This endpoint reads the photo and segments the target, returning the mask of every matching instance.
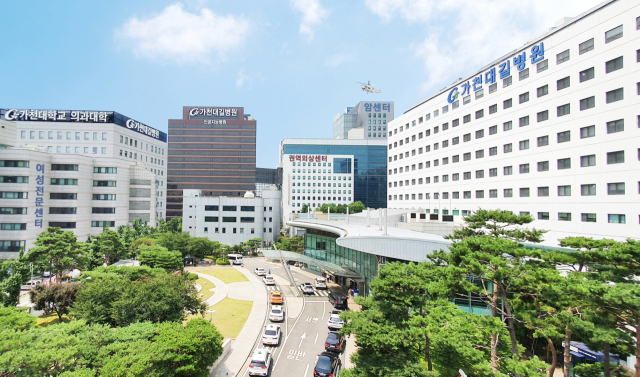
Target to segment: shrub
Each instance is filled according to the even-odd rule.
[[[198,279],[200,277],[197,274],[193,273],[187,273],[183,275],[185,276],[185,278],[190,281],[194,281]]]
[[[216,261],[216,265],[230,265],[230,263],[227,259],[226,261],[221,258],[218,258]]]

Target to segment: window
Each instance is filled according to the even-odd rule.
[[[570,158],[567,158],[563,159],[558,159],[557,162],[558,166],[558,170],[566,169],[570,169],[571,167],[571,162]]]
[[[108,213],[112,214],[115,213],[115,208],[103,207],[93,207],[92,209],[92,213],[98,214],[99,213]]]
[[[570,185],[567,185],[563,186],[558,186],[558,196],[571,196],[571,187]]]
[[[605,43],[609,43],[622,37],[623,35],[623,25],[622,25],[610,30],[605,33]]]
[[[241,206],[241,211],[246,212],[255,212],[255,206]]]
[[[580,78],[580,82],[584,82],[593,79],[595,76],[595,72],[594,67],[592,67],[590,68],[580,72],[579,75]]]
[[[476,180],[477,179],[484,178],[484,170],[477,170],[475,173]]]
[[[237,218],[235,217],[223,217],[223,222],[232,223],[233,223],[237,222]]]
[[[484,115],[484,109],[483,109],[476,111],[475,115],[475,119],[478,119],[483,117]]]
[[[497,104],[496,104],[489,106],[489,114],[492,114],[497,112]]]
[[[619,120],[608,122],[606,123],[607,127],[607,132],[608,134],[620,132],[624,131],[624,121],[625,120],[621,119]]]
[[[519,167],[519,172],[520,174],[524,174],[529,173],[529,165],[528,163],[526,164],[520,164]]]
[[[530,189],[528,188],[520,188],[520,197],[529,197],[530,195]]]
[[[75,193],[50,193],[50,199],[57,200],[77,200],[77,194]]]
[[[464,191],[463,194],[463,198],[466,199],[470,199],[471,197],[471,191]]]
[[[497,91],[497,83],[495,83],[489,86],[489,93],[495,93],[493,92]]]
[[[63,229],[72,229],[76,228],[76,223],[74,222],[49,222],[48,225],[50,227],[55,227]]]
[[[475,132],[475,137],[476,139],[483,138],[484,136],[484,130],[479,130]]]
[[[570,104],[566,104],[557,107],[557,116],[559,117],[564,116],[570,114]]]
[[[561,221],[571,221],[571,213],[558,212],[558,220]]]
[[[1,208],[0,209],[0,214],[5,215],[14,215],[27,214],[27,208],[17,208],[7,207],[3,207]]]
[[[623,68],[623,55],[619,57],[611,60],[605,63],[606,67],[606,72],[607,74]]]
[[[527,93],[520,94],[519,97],[519,103],[521,104],[529,101],[529,92],[525,92]]]
[[[464,135],[463,136],[463,141],[465,142],[469,142],[471,139],[471,134],[469,133]]]
[[[623,88],[618,88],[618,89],[610,91],[606,93],[606,103],[610,103],[619,101],[624,99],[624,97]]]
[[[579,45],[579,54],[581,55],[585,53],[594,49],[594,38],[592,38],[580,44]]]
[[[29,181],[29,177],[27,176],[0,176],[0,183],[28,183]]]
[[[111,227],[115,227],[115,221],[92,221],[92,227],[106,228]]]
[[[459,155],[454,155],[452,158],[452,162],[455,163],[459,162]]]
[[[596,136],[595,135],[595,125],[591,125],[593,126],[589,126],[581,128],[580,131],[581,139],[592,137]]]
[[[465,153],[464,152],[463,159],[465,161],[471,160],[471,153],[469,152]]]
[[[529,124],[529,116],[527,116],[519,118],[519,127],[528,126]]]
[[[492,198],[497,198],[497,189],[493,189],[489,190],[489,197]]]
[[[547,95],[548,93],[548,85],[544,85],[544,86],[537,88],[537,97],[541,97]]]
[[[459,119],[454,119],[452,122],[452,127],[457,127],[459,124]]]
[[[492,135],[497,133],[497,125],[496,125],[489,127],[489,135]]]
[[[29,166],[29,161],[11,160],[0,160],[0,167],[17,167],[28,168]]]
[[[475,98],[478,99],[482,98],[484,95],[484,91],[485,90],[481,89],[475,92]]]
[[[0,230],[26,230],[26,223],[0,223]]]
[[[537,163],[537,168],[538,172],[550,171],[549,170],[549,161],[542,161]]]
[[[512,122],[510,121],[503,123],[503,131],[507,131],[512,129]]]
[[[594,184],[584,184],[582,185],[581,186],[581,196],[595,196],[596,194],[596,185]]]
[[[558,54],[557,55],[557,64],[560,64],[569,60],[570,60],[570,50],[566,50]]]
[[[471,172],[464,172],[463,174],[463,178],[464,180],[468,180],[471,179]]]
[[[476,190],[476,198],[484,198],[484,190]]]
[[[459,181],[459,173],[455,173],[453,174],[452,175],[452,181]]]
[[[524,140],[519,142],[519,148],[520,150],[524,150],[529,149],[529,140]]]
[[[504,189],[503,191],[503,195],[505,198],[508,197],[512,197],[513,195],[513,190],[511,189]]]
[[[566,131],[562,132],[559,132],[557,135],[557,141],[558,143],[569,142],[570,140],[570,131]]]
[[[568,76],[557,81],[557,91],[570,87],[570,76]]]
[[[581,156],[580,159],[581,163],[581,167],[585,167],[594,166],[596,165],[596,156],[594,155],[588,155],[584,156]]]
[[[584,222],[596,222],[596,214],[594,213],[582,213],[581,216],[581,221]]]
[[[116,200],[116,195],[114,194],[93,194],[93,200]]]
[[[504,153],[508,153],[512,152],[512,145],[510,142],[509,144],[505,144],[503,147],[503,151]]]
[[[223,206],[223,211],[237,211],[237,206]]]
[[[116,187],[116,181],[98,181],[94,180],[93,182],[93,186],[96,187]]]
[[[94,173],[109,174],[116,174],[117,172],[117,168],[115,167],[94,167],[93,171]]]
[[[512,107],[512,99],[508,99],[503,101],[503,109],[506,109]]]
[[[545,121],[549,119],[549,114],[548,110],[547,110],[537,113],[537,122],[540,122]]]
[[[50,184],[53,185],[77,185],[77,179],[67,179],[51,178],[51,180]]]
[[[595,107],[595,98],[596,97],[593,96],[580,100],[580,110],[586,110]]]
[[[547,69],[548,69],[548,60],[546,59],[538,63],[537,64],[537,73],[539,73]]]
[[[512,175],[512,166],[505,166],[503,169],[503,175]]]
[[[549,220],[549,212],[538,212],[538,220]]]
[[[463,123],[467,123],[470,122],[471,118],[470,119],[470,114],[466,115],[463,118]]]
[[[492,168],[490,169],[489,170],[489,175],[490,177],[494,177],[497,176],[497,168]]]
[[[548,197],[549,195],[549,187],[538,187],[538,196],[541,197]]]
[[[622,214],[608,214],[608,222],[610,223],[625,224],[626,222],[626,215]]]
[[[503,81],[503,87],[507,87],[511,85],[512,83],[512,76],[510,76],[506,78]]]
[[[490,156],[497,155],[497,147],[493,147],[489,148],[489,154]]]
[[[615,164],[624,163],[624,151],[617,151],[615,152],[611,152],[607,153],[607,164]]]
[[[219,206],[215,205],[205,205],[205,211],[217,211],[219,210]]]
[[[608,183],[608,195],[625,195],[625,184],[626,183],[623,182],[619,183]]]
[[[519,79],[520,81],[525,79],[529,77],[529,68],[527,68],[519,72]]]

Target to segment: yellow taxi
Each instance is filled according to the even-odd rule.
[[[271,293],[271,297],[270,300],[271,304],[282,304],[283,302],[283,298],[281,292],[277,291],[275,291]]]

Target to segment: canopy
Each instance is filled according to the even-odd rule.
[[[333,263],[312,258],[303,254],[282,250],[267,250],[265,249],[261,251],[266,258],[274,260],[288,260],[300,262],[313,265],[334,275],[341,276],[357,280],[364,280],[363,276],[350,268],[346,266],[340,266]]]

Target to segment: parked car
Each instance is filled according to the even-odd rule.
[[[315,288],[318,289],[327,289],[326,280],[325,278],[319,277],[315,279]]]
[[[348,308],[348,304],[347,297],[342,294],[338,292],[331,292],[328,296],[329,301],[333,304],[334,307],[338,309],[346,309]]]
[[[282,306],[278,305],[273,305],[269,314],[269,319],[274,322],[284,321],[284,311]]]
[[[259,276],[266,276],[266,272],[264,268],[256,268],[254,271],[255,274]]]
[[[272,362],[271,352],[267,349],[256,349],[253,354],[251,360],[249,367],[248,374],[251,376],[267,376]]]
[[[312,294],[315,292],[311,283],[304,283],[300,285],[300,288],[304,295],[305,294]]]
[[[330,331],[325,342],[325,350],[328,352],[335,352],[339,353],[343,352],[345,340],[338,332]]]
[[[43,277],[47,278],[51,276],[51,273],[48,271],[44,271],[43,273]]]
[[[328,320],[327,325],[330,331],[331,330],[337,330],[342,329],[344,323],[340,318],[340,312],[338,311],[332,311]]]
[[[273,277],[274,276],[265,276],[263,279],[264,284],[267,285],[275,285],[275,281]]]
[[[281,331],[280,326],[271,324],[266,326],[263,332],[262,339],[263,345],[273,345],[278,346],[280,341]]]
[[[282,304],[283,302],[283,300],[281,292],[277,291],[275,291],[271,293],[270,303],[273,304]]]
[[[341,367],[341,363],[340,358],[336,354],[324,352],[319,355],[316,365],[314,369],[314,377],[326,377],[335,376],[339,372]]]

